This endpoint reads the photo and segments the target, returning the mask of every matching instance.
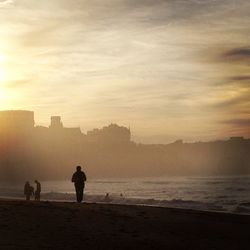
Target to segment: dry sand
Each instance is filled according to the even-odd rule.
[[[124,249],[167,249],[171,250],[178,249],[199,249],[203,250],[222,249],[235,249],[239,250],[250,249],[250,216],[195,211],[179,209],[104,204],[82,204],[58,202],[28,202],[22,201],[0,200],[0,250],[19,249]]]

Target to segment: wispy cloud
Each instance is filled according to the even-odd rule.
[[[221,57],[225,60],[229,62],[235,61],[238,62],[250,62],[250,48],[236,48],[232,49],[223,53]]]
[[[230,79],[233,81],[249,81],[250,80],[250,76],[235,76]]]
[[[7,87],[10,88],[19,88],[28,87],[30,86],[26,86],[32,84],[32,80],[30,79],[21,79],[17,80],[10,81],[7,83]]]
[[[229,119],[231,120],[227,120],[223,121],[223,123],[232,125],[237,127],[241,126],[240,127],[244,126],[242,127],[250,127],[250,119]]]
[[[13,6],[14,2],[13,0],[1,0],[0,3],[0,9],[9,8]]]

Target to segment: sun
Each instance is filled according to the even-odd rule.
[[[8,104],[8,100],[9,96],[8,89],[7,90],[6,86],[8,79],[8,75],[6,67],[6,57],[2,54],[0,54],[0,107],[2,108],[6,105]]]
[[[6,82],[7,78],[7,75],[5,71],[1,68],[0,69],[0,83],[2,83]]]

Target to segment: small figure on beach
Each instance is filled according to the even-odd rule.
[[[105,197],[104,198],[105,203],[106,202],[110,202],[111,200],[109,193],[106,193]]]
[[[28,181],[27,180],[24,186],[24,194],[26,198],[26,201],[29,201],[31,196],[34,195],[34,188],[32,187]]]
[[[41,183],[39,181],[35,180],[34,182],[36,183],[36,189],[34,195],[35,195],[35,199],[36,201],[40,201],[41,186]]]
[[[82,202],[83,198],[83,194],[85,185],[85,181],[87,180],[85,173],[81,170],[81,166],[77,166],[76,168],[76,172],[73,174],[72,178],[72,182],[73,182],[75,186],[77,202],[80,203]]]

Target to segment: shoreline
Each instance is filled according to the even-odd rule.
[[[0,198],[0,249],[104,249],[210,249],[246,249],[250,248],[249,235],[250,216],[248,215],[201,211],[186,209],[144,206],[114,204],[88,203],[78,204],[74,202],[59,202],[41,201],[41,202],[4,199]]]
[[[80,204],[91,204],[110,205],[133,206],[146,207],[161,208],[179,210],[199,212],[212,213],[219,213],[233,215],[239,215],[250,216],[250,215],[249,211],[245,212],[234,212],[225,210],[221,210],[211,209],[212,210],[205,209],[187,208],[179,206],[180,207],[176,206],[153,205],[145,203],[146,204],[141,203],[135,204],[137,203],[121,203],[117,202],[117,203],[110,201],[112,202],[98,201],[84,201]],[[40,202],[61,203],[68,203],[72,204],[77,202],[75,200],[61,199],[41,199]],[[0,202],[3,201],[21,201],[26,202],[25,198],[21,197],[1,196],[0,197]],[[36,203],[38,201],[32,200],[30,200],[30,202],[34,202]]]

